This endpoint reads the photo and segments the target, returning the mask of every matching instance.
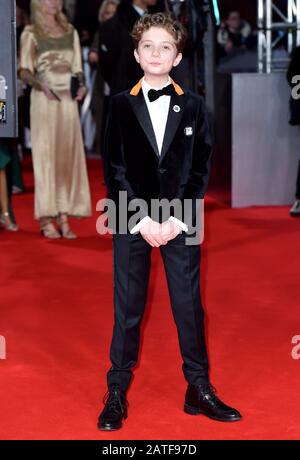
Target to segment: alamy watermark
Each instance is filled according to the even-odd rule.
[[[300,99],[300,75],[296,75],[292,77],[291,83],[296,86],[294,86],[291,91],[291,95],[294,100],[296,100]]]
[[[4,336],[0,335],[0,359],[2,360],[6,359],[6,340]]]
[[[300,335],[296,335],[292,338],[291,343],[295,346],[292,348],[291,355],[294,360],[299,360],[300,358]]]
[[[150,216],[152,220],[165,222],[172,216],[180,221],[188,227],[185,233],[185,245],[197,245],[202,243],[204,238],[204,199],[187,199],[181,200],[176,198],[172,200],[164,199],[151,199],[150,207],[145,200],[136,198],[129,200],[127,191],[120,191],[118,197],[117,203],[110,198],[106,198],[99,200],[96,206],[96,210],[102,213],[97,219],[96,228],[98,233],[102,235],[109,233],[127,234],[132,229],[146,216]],[[162,228],[158,225],[158,234]]]

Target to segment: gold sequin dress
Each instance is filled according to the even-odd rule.
[[[32,26],[27,26],[21,36],[19,74],[23,81],[32,85],[30,113],[31,123],[32,154],[35,180],[35,218],[56,216],[60,213],[66,213],[73,216],[91,216],[91,205],[89,185],[77,102],[72,99],[70,91],[71,74],[77,74],[81,79],[82,75],[82,65],[80,44],[78,35],[75,29],[71,26],[65,34],[59,37],[41,37],[36,35]],[[49,100],[41,89],[41,84],[46,84],[61,100]]]

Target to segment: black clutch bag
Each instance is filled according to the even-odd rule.
[[[71,95],[72,99],[75,99],[77,95],[78,90],[80,85],[79,82],[79,77],[76,75],[72,75],[71,78]]]

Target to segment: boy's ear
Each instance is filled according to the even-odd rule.
[[[139,63],[139,57],[138,53],[136,49],[134,49],[134,56],[137,62]]]
[[[182,57],[182,53],[178,53],[173,63],[173,67],[179,66],[177,65],[181,62],[183,55]]]

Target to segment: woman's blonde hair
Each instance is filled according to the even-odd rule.
[[[47,30],[46,25],[42,11],[42,0],[31,0],[31,22],[34,28],[35,33],[38,35],[43,36],[47,35]],[[60,27],[62,27],[66,32],[70,30],[70,24],[67,18],[62,11],[63,5],[62,0],[60,0],[60,6],[55,16],[55,18]]]

